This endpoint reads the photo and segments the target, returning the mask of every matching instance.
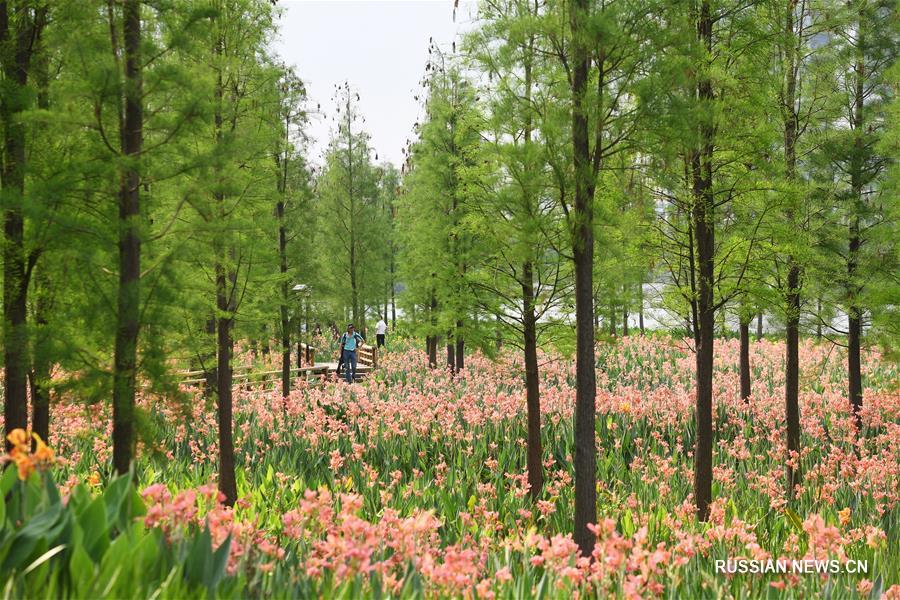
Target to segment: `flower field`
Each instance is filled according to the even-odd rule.
[[[0,510],[0,524],[15,511],[50,522],[31,506],[57,506],[53,524],[22,537],[22,523],[5,526],[0,539],[0,577],[5,595],[117,596],[123,589],[157,597],[205,596],[212,587],[219,597],[468,597],[472,598],[685,597],[900,598],[900,370],[871,352],[864,357],[866,389],[861,440],[857,443],[846,395],[844,356],[839,349],[805,342],[801,349],[801,454],[791,457],[803,474],[792,503],[784,491],[783,343],[763,341],[751,345],[753,395],[747,405],[739,399],[738,341],[717,341],[714,387],[714,502],[709,523],[698,523],[691,503],[693,430],[693,354],[681,340],[634,336],[598,349],[598,432],[599,520],[593,560],[578,556],[571,536],[574,369],[569,360],[541,355],[545,490],[537,504],[529,500],[525,470],[525,394],[519,362],[472,356],[461,374],[429,370],[423,353],[399,347],[385,354],[380,370],[364,384],[301,385],[283,403],[277,389],[243,389],[234,396],[239,500],[234,509],[219,504],[216,489],[217,431],[214,408],[199,395],[177,403],[143,398],[142,431],[153,442],[140,445],[135,490],[126,477],[110,481],[110,407],[69,402],[54,405],[50,445],[62,463],[17,484],[15,468],[6,470],[0,488],[20,497]],[[867,561],[868,573],[796,574],[716,574],[713,561],[739,558],[763,560],[808,558]],[[113,566],[109,546],[159,565],[145,571]],[[110,540],[101,550],[90,546],[89,510],[96,510]],[[56,545],[49,538],[66,532],[84,531]],[[39,541],[22,551],[22,539]]]

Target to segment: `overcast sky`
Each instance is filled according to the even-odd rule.
[[[419,103],[414,99],[427,59],[429,37],[447,49],[459,33],[470,27],[475,6],[473,1],[462,0],[453,21],[453,0],[281,0],[279,4],[284,8],[279,37],[273,45],[283,60],[293,67],[306,84],[312,109],[319,103],[325,115],[313,115],[308,134],[313,138],[310,155],[312,162],[322,164],[321,156],[334,125],[334,86],[347,81],[360,95],[360,111],[366,120],[364,127],[369,133],[380,162],[389,161],[399,167],[403,160],[402,150],[420,113]]]

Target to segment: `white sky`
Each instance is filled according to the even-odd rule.
[[[313,115],[308,131],[311,139],[309,158],[313,163],[322,164],[322,156],[334,124],[334,87],[346,81],[360,94],[359,111],[366,120],[362,127],[369,133],[380,162],[391,161],[399,168],[403,161],[402,151],[408,139],[413,139],[412,127],[421,114],[420,103],[413,98],[422,91],[419,85],[427,61],[429,36],[448,51],[457,34],[470,27],[475,7],[474,0],[461,0],[453,22],[453,0],[280,0],[285,12],[280,23],[280,35],[273,45],[283,61],[294,66],[299,77],[305,82],[312,110],[320,103],[323,115]]]

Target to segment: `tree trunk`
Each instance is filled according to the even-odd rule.
[[[700,148],[693,153],[691,164],[694,202],[692,219],[693,230],[696,243],[697,285],[696,311],[698,329],[695,333],[697,342],[696,355],[696,428],[694,486],[694,499],[699,520],[704,521],[709,517],[709,506],[712,500],[712,392],[715,316],[714,290],[715,242],[714,199],[712,185],[712,166],[714,143],[714,127],[711,116],[704,115],[700,124]],[[697,27],[698,39],[708,55],[712,53],[712,36],[713,18],[708,0],[702,0]],[[702,106],[714,100],[711,78],[703,68],[697,82],[697,96]]]
[[[49,354],[48,343],[51,337],[48,325],[48,315],[50,300],[50,282],[45,271],[39,270],[36,275],[34,288],[35,296],[35,330],[32,369],[30,376],[33,414],[32,421],[32,431],[40,437],[44,442],[49,444],[50,416],[50,407],[49,386],[52,366]]]
[[[862,426],[861,411],[863,403],[863,393],[861,373],[861,342],[862,320],[860,314],[855,308],[849,318],[848,343],[848,392],[856,427],[859,432]]]
[[[756,340],[757,342],[761,340],[763,336],[763,315],[761,311],[757,316],[757,321]]]
[[[800,469],[791,465],[789,461],[791,454],[800,452],[799,375],[799,331],[801,296],[801,269],[796,257],[791,255],[787,259],[788,267],[786,298],[786,318],[785,400],[787,439],[786,483],[788,499],[794,499],[794,486],[800,482]],[[784,54],[785,79],[782,103],[784,138],[785,177],[790,183],[796,179],[796,144],[799,133],[796,103],[797,77],[798,79],[796,40],[798,35],[795,30],[794,1],[787,1],[785,8],[785,32],[787,41]],[[796,226],[794,209],[790,206],[786,214],[788,226]]]
[[[642,336],[645,334],[644,313],[644,305],[643,284],[642,280],[638,287],[639,317],[639,329]]]
[[[751,393],[751,378],[749,356],[749,320],[745,320],[742,316],[740,323],[740,389],[741,399],[748,403]]]
[[[696,349],[700,344],[700,333],[698,305],[696,298],[698,293],[697,276],[696,238],[695,237],[693,215],[691,215],[688,222],[688,230],[689,252],[688,256],[690,291],[691,289],[690,312],[686,320],[689,332],[693,337]],[[690,182],[691,187],[696,185],[696,178]]]
[[[817,298],[817,313],[816,334],[816,338],[819,343],[822,338],[823,334],[822,323],[823,320],[822,315],[822,300],[821,296]]]
[[[576,0],[571,8],[570,21],[572,40],[572,132],[575,181],[575,195],[572,219],[572,237],[575,284],[576,331],[576,393],[574,415],[575,454],[574,459],[574,526],[573,537],[583,556],[590,557],[595,543],[595,536],[588,528],[588,524],[597,524],[596,487],[595,397],[596,393],[594,307],[593,298],[593,201],[596,182],[596,171],[592,164],[588,134],[589,126],[586,103],[591,57],[586,35],[589,4],[588,0]]]
[[[800,448],[799,378],[799,323],[800,317],[799,268],[795,265],[790,267],[788,277],[786,342],[785,397],[788,459],[794,452],[799,454]],[[786,467],[786,482],[788,497],[792,499],[795,485],[800,482],[800,474],[799,465],[795,468],[788,463]]]
[[[455,364],[457,373],[461,371],[464,367],[464,360],[465,340],[463,336],[463,330],[462,332],[463,325],[462,321],[456,321],[456,328],[455,336],[456,342],[456,351],[455,356],[456,360]]]
[[[217,408],[219,455],[219,474],[218,489],[224,496],[226,505],[233,506],[237,498],[233,441],[233,382],[232,359],[233,344],[232,329],[234,318],[237,275],[233,266],[233,257],[223,233],[218,233],[215,240],[216,252],[216,297],[217,319],[216,327],[217,339]],[[214,49],[217,60],[216,103],[214,118],[216,145],[221,144],[222,138],[224,85],[223,80],[223,56],[225,48],[224,35],[220,33]],[[221,221],[227,218],[224,193],[220,184],[214,193],[217,218]],[[216,168],[216,179],[221,184],[221,175]]]
[[[359,331],[363,331],[363,326],[360,322],[360,313],[357,265],[358,259],[357,251],[356,210],[356,199],[354,187],[353,156],[352,119],[350,93],[348,89],[346,105],[346,123],[348,163],[348,181],[349,219],[349,271],[351,290],[351,299],[352,321]]]
[[[429,368],[436,368],[437,364],[437,346],[438,342],[437,335],[433,334],[430,337],[430,344],[428,348],[429,364]],[[435,291],[432,288],[429,309],[429,315],[432,333],[437,325],[437,300]]]
[[[50,444],[50,402],[49,385],[52,370],[51,351],[48,346],[52,336],[49,326],[49,313],[51,308],[53,291],[46,270],[39,267],[34,275],[35,320],[34,344],[30,377],[31,382],[32,414],[32,431],[40,437],[45,443]],[[37,103],[39,109],[48,110],[50,106],[49,97],[49,58],[43,46],[35,40],[34,74],[38,88]],[[33,450],[37,449],[36,439],[33,443]]]
[[[279,200],[276,206],[276,212],[279,223],[279,251],[280,273],[282,278],[281,287],[280,321],[282,360],[282,397],[286,398],[291,392],[291,350],[290,321],[288,309],[289,301],[289,290],[287,256],[287,230],[284,217],[285,205],[283,200]],[[286,182],[283,178],[280,185],[282,194],[286,193]],[[287,168],[287,159],[285,156],[283,168],[286,174]]]
[[[451,373],[455,373],[456,371],[455,350],[453,334],[452,330],[448,330],[447,335],[446,345],[447,359],[447,365]]]
[[[533,283],[533,268],[531,262],[526,262],[522,269],[523,315],[523,331],[526,399],[528,431],[527,444],[527,472],[531,498],[536,502],[542,496],[543,478],[539,374],[537,356],[537,341]]]
[[[219,456],[219,490],[225,495],[225,505],[233,506],[237,499],[233,442],[233,398],[232,389],[233,385],[232,358],[233,341],[231,331],[233,321],[233,285],[237,282],[233,272],[223,264],[224,256],[216,266],[216,299],[219,316],[217,323],[217,405]],[[232,287],[229,291],[229,281]]]
[[[3,1],[0,5],[0,64],[6,85],[0,106],[0,127],[3,131],[4,158],[0,175],[0,197],[4,206],[3,283],[3,296],[4,422],[6,434],[17,428],[27,429],[27,412],[28,342],[26,326],[29,273],[26,267],[25,221],[23,209],[25,205],[26,147],[26,127],[18,116],[30,106],[30,95],[26,87],[32,58],[37,49],[45,21],[46,8],[33,9],[22,6],[11,9],[16,14],[15,29],[10,29],[10,10]]]
[[[141,217],[139,189],[140,176],[136,162],[141,153],[143,116],[142,69],[140,52],[141,40],[141,2],[137,0],[123,0],[123,33],[125,53],[124,112],[121,140],[122,154],[132,160],[125,163],[120,174],[119,207],[119,282],[117,296],[117,321],[114,354],[113,417],[113,464],[119,474],[128,473],[135,449],[134,418],[136,375],[136,359],[139,329],[140,309],[140,263],[141,241],[140,237]]]
[[[866,70],[864,51],[865,45],[865,18],[861,4],[859,10],[856,56],[854,72],[854,102],[852,124],[854,135],[854,149],[850,164],[851,188],[853,196],[853,214],[849,220],[847,268],[848,281],[847,288],[848,340],[848,393],[857,433],[862,429],[861,409],[863,402],[863,393],[861,373],[861,342],[863,309],[859,304],[859,296],[862,290],[857,273],[860,248],[862,244],[860,225],[860,216],[864,211],[863,198],[865,159],[865,116],[864,109]]]

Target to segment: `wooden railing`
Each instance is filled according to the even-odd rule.
[[[376,346],[371,346],[363,344],[359,347],[357,361],[358,359],[358,365],[362,365],[373,369],[377,368],[377,350]]]
[[[315,363],[316,349],[304,343],[299,343],[298,348],[298,357],[301,361],[301,365],[290,369],[292,379],[302,377],[308,380],[315,378],[320,379],[326,378],[334,371],[335,363]],[[267,383],[280,381],[282,374],[281,369],[266,371],[254,371],[252,367],[241,366],[233,369],[232,380],[234,385],[257,383]],[[361,344],[358,349],[357,360],[357,376],[360,380],[377,367],[377,347]],[[208,372],[203,370],[187,370],[179,372],[183,384],[201,387],[206,386]]]
[[[253,383],[262,383],[280,381],[282,370],[254,371],[247,367],[238,367],[233,370],[232,379],[234,385]],[[328,365],[311,365],[309,366],[295,367],[291,368],[291,377],[295,378],[303,376],[307,379],[317,376],[326,376],[330,370]],[[183,377],[182,384],[191,385],[202,387],[207,383],[206,372],[202,370],[180,371],[179,374]]]

